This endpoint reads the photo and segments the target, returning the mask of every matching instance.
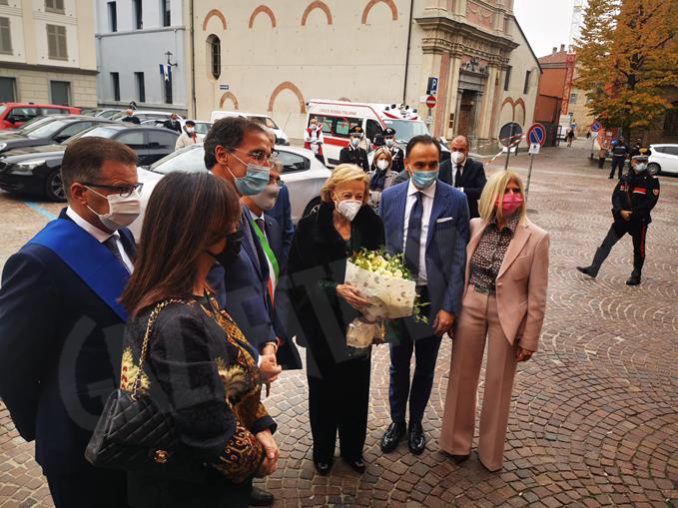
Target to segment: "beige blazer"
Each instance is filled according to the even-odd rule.
[[[511,344],[519,341],[521,347],[533,351],[537,350],[545,312],[548,278],[549,252],[549,234],[528,220],[526,225],[519,224],[505,254],[496,282],[496,290],[497,306],[502,330]],[[470,220],[470,230],[471,236],[467,248],[466,277],[464,295],[468,289],[471,261],[487,223],[479,218]]]

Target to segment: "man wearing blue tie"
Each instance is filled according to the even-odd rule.
[[[94,137],[84,137],[67,145],[62,164],[62,178],[69,206],[7,261],[3,269],[0,293],[0,394],[21,436],[28,441],[36,440],[36,458],[47,478],[53,501],[57,508],[126,507],[126,472],[96,469],[85,460],[84,452],[108,396],[115,388],[120,369],[123,331],[127,316],[118,300],[133,268],[135,245],[132,235],[126,228],[141,212],[135,152],[116,141]]]
[[[386,453],[393,451],[407,432],[410,451],[415,454],[423,453],[426,442],[422,425],[422,420],[432,387],[435,365],[442,336],[451,330],[459,310],[464,284],[464,274],[466,259],[466,245],[469,239],[469,211],[465,194],[438,179],[440,146],[436,139],[427,135],[412,137],[406,148],[405,166],[410,176],[409,180],[384,191],[380,204],[380,214],[384,222],[387,250],[404,255],[406,267],[416,279],[420,302],[428,304],[422,313],[428,316],[429,324],[417,323],[412,317],[396,321],[391,328],[393,339],[390,345],[390,378],[389,399],[392,422],[382,438],[381,449]],[[416,361],[414,375],[410,383],[410,362],[414,350]],[[405,425],[408,398],[410,418],[409,426]]]

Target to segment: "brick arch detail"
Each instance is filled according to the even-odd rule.
[[[212,17],[218,17],[221,22],[223,29],[226,30],[227,28],[227,23],[223,13],[217,9],[211,9],[205,17],[202,25],[203,31],[207,31],[207,25],[209,21]]]
[[[352,102],[351,99],[350,99],[346,97],[342,97],[337,100],[339,101],[348,102]]]
[[[392,18],[394,21],[398,20],[398,11],[396,6],[393,0],[370,0],[363,10],[361,24],[367,24],[367,20],[369,13],[373,7],[379,3],[385,3],[391,10],[392,14]]]
[[[305,10],[302,16],[301,22],[301,26],[305,26],[309,15],[314,9],[320,9],[325,13],[327,20],[328,25],[333,25],[333,19],[331,11],[329,7],[323,1],[319,0],[315,0],[308,5]]]
[[[256,17],[260,14],[265,14],[270,18],[273,29],[277,26],[277,21],[274,13],[268,6],[264,5],[259,5],[252,13],[249,20],[249,29],[253,28],[253,25]]]
[[[515,121],[516,115],[516,109],[519,105],[522,109],[524,122],[526,119],[526,107],[523,99],[521,97],[515,101],[510,97],[508,97],[502,102],[500,110],[501,108],[502,110],[504,106],[508,104],[511,106],[512,116],[512,121]]]
[[[229,91],[230,92],[225,92],[221,97],[219,103],[219,108],[222,109],[226,100],[231,100],[234,106],[234,110],[239,110],[239,104],[237,98],[233,93]]]
[[[306,107],[304,98],[301,92],[297,86],[293,82],[287,81],[278,85],[273,91],[269,100],[268,109],[269,112],[272,112],[275,101],[277,97],[282,91],[286,90],[290,90],[297,98],[299,102],[300,108],[300,113],[306,113]]]

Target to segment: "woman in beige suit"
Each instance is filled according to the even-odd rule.
[[[501,470],[512,388],[517,363],[528,360],[537,349],[546,303],[549,238],[548,233],[527,220],[523,184],[516,172],[502,171],[491,175],[482,193],[479,205],[480,218],[471,220],[471,238],[467,247],[466,283],[461,313],[454,334],[451,364],[440,443],[442,450],[450,454],[458,464],[469,457],[473,439],[478,381],[486,340],[488,344],[488,354],[483,404],[480,421],[478,454],[482,464],[490,471]]]

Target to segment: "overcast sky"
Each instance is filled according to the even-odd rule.
[[[553,47],[558,47],[562,44],[568,44],[574,0],[514,0],[514,13],[537,57],[545,56],[551,53]]]

